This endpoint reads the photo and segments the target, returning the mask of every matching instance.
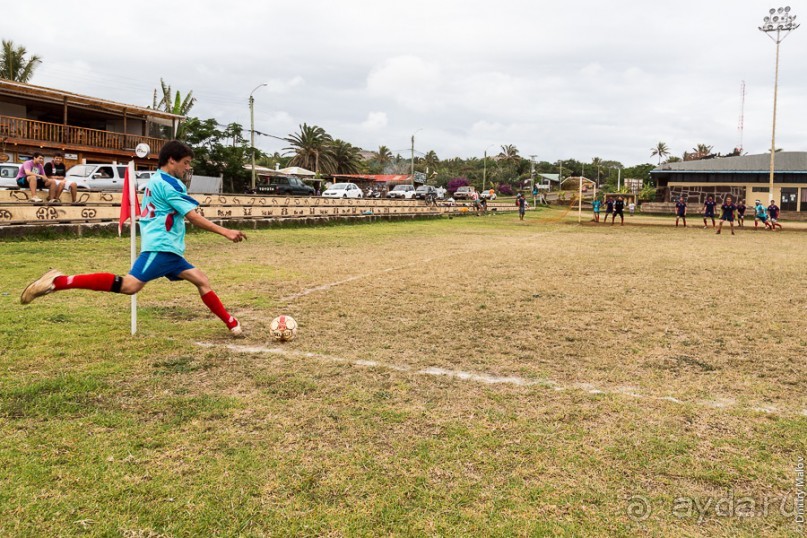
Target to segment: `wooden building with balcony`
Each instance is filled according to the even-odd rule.
[[[114,102],[54,89],[0,79],[0,161],[21,162],[28,159],[35,150],[43,153],[47,160],[55,152],[64,153],[67,167],[82,163],[123,163],[134,160],[138,169],[156,169],[157,157],[167,139],[158,135],[160,126],[176,128],[185,117],[153,109]],[[141,142],[149,145],[151,153],[143,159],[135,157],[134,149]]]

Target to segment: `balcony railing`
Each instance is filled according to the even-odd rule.
[[[127,134],[44,122],[0,115],[0,138],[6,138],[32,142],[37,144],[46,143],[68,146],[77,146],[124,151],[133,151],[138,144],[143,142],[149,145],[152,153],[158,153],[166,142],[166,139],[137,135]]]

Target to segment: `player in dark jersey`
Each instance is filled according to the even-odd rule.
[[[739,204],[737,204],[737,221],[739,227],[743,227],[744,223],[744,217],[747,207],[744,200],[740,200]]]
[[[769,220],[770,224],[770,229],[774,232],[778,226],[779,229],[783,229],[781,225],[778,221],[780,210],[773,199],[771,202],[767,209],[768,209]]]
[[[604,221],[604,223],[607,223],[608,216],[613,214],[614,206],[614,200],[610,197],[609,196],[606,200],[606,213]],[[613,221],[613,216],[612,219]]]
[[[728,195],[724,198],[724,202],[721,206],[721,210],[722,212],[719,225],[716,234],[721,234],[723,222],[729,222],[731,229],[731,234],[735,236],[734,227],[734,220],[735,218],[734,213],[738,207],[733,202],[732,196]]]
[[[619,215],[621,220],[621,225],[625,226],[624,225],[624,216],[623,212],[625,203],[623,197],[619,196],[614,204],[614,212],[612,218],[612,226],[615,222],[616,215]]]
[[[715,227],[715,207],[717,203],[710,194],[706,200],[703,207],[704,212],[703,216],[704,224],[704,229],[708,228],[707,219],[711,218],[712,226]]]
[[[676,217],[675,226],[678,227],[679,225],[679,219],[683,221],[683,226],[687,228],[686,220],[687,203],[682,195],[676,203]]]

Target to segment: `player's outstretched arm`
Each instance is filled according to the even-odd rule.
[[[245,234],[239,230],[236,230],[225,228],[214,223],[194,211],[190,211],[185,216],[191,224],[199,228],[221,235],[229,240],[237,243],[247,238]]]

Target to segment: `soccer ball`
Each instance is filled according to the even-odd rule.
[[[270,324],[270,335],[276,340],[285,342],[293,340],[296,336],[297,332],[297,322],[291,316],[281,315],[272,320]]]

